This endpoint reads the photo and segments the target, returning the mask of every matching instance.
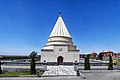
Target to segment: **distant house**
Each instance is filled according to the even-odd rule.
[[[91,55],[91,59],[96,59],[97,55],[97,53],[96,52],[92,52],[90,55]]]
[[[111,56],[112,56],[113,59],[117,58],[119,56],[117,54],[112,52],[113,51],[108,50],[110,51],[105,51],[107,52],[103,51],[98,54],[102,54],[102,60],[108,60],[110,55]]]
[[[1,59],[4,57],[0,56],[0,60]]]
[[[110,51],[103,52],[105,51],[100,52],[104,55],[107,56],[113,56],[113,52],[109,50]]]

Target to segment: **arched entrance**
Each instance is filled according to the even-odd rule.
[[[63,63],[63,57],[61,56],[60,55],[57,59],[57,63],[58,65],[62,65]]]

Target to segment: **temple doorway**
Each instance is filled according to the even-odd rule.
[[[58,65],[62,65],[63,63],[63,57],[61,56],[60,55],[57,59],[57,63]]]

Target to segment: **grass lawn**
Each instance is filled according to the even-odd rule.
[[[30,72],[2,72],[4,73],[0,74],[0,76],[13,76],[26,75],[31,75]],[[40,72],[40,76],[41,75],[45,72]],[[35,73],[34,75],[36,75]]]

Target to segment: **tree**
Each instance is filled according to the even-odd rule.
[[[36,74],[36,67],[35,58],[37,54],[37,52],[33,51],[30,53],[31,62],[30,65],[30,70],[31,74]]]
[[[0,56],[0,75],[2,72],[1,66],[3,63],[1,61],[2,58],[4,58]]]
[[[87,70],[87,56],[85,56],[84,63],[84,70]]]
[[[113,64],[112,57],[110,55],[109,58],[108,70],[113,70]]]
[[[90,56],[89,53],[86,57],[85,55],[84,66],[84,70],[90,70],[90,65],[89,58],[90,60]]]
[[[101,53],[100,52],[98,56],[100,60],[103,60],[103,54]]]
[[[2,64],[0,59],[0,75],[2,73],[1,64]]]

